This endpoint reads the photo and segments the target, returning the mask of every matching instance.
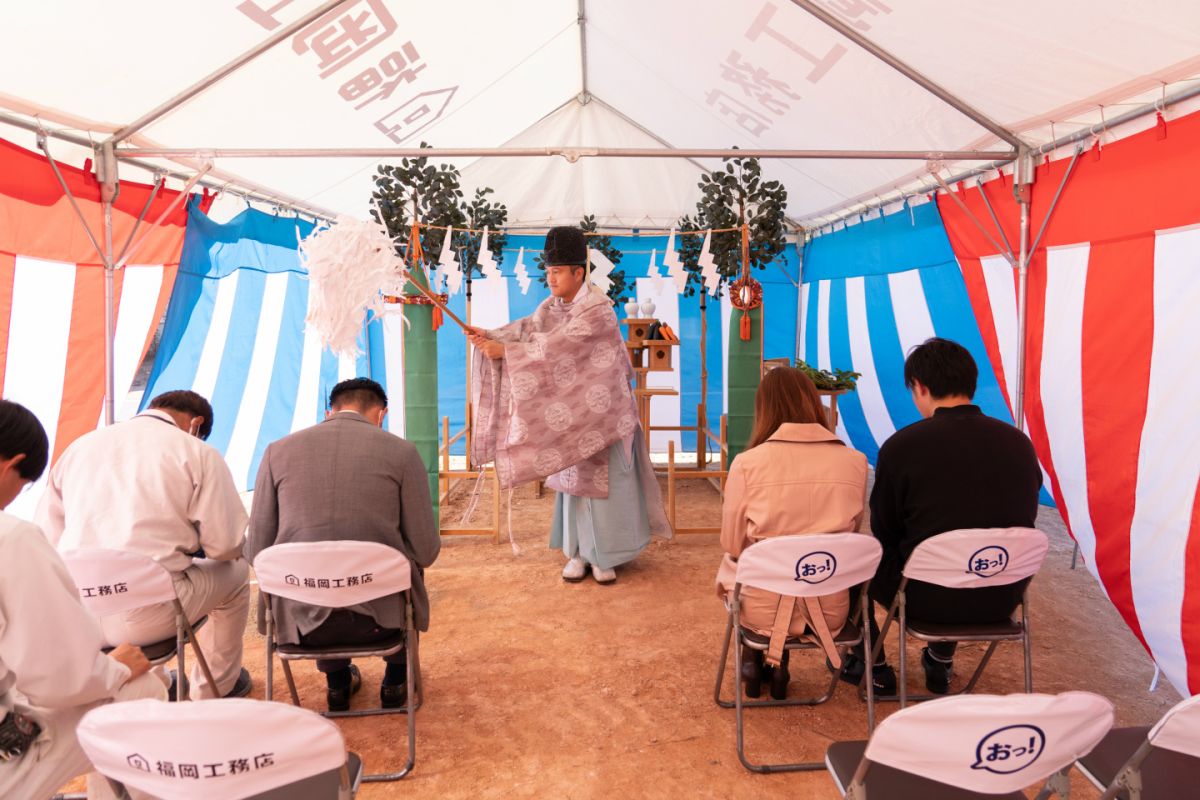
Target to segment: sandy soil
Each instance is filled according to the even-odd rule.
[[[482,538],[447,537],[440,559],[427,573],[432,596],[432,630],[420,642],[427,700],[417,716],[417,764],[413,774],[399,783],[365,785],[361,798],[437,798],[778,797],[837,798],[836,789],[826,771],[759,776],[746,772],[736,759],[733,711],[716,707],[711,696],[725,617],[712,585],[721,550],[716,535],[696,535],[655,543],[610,586],[564,583],[559,576],[563,556],[545,547],[553,494],[537,499],[526,486],[515,493],[511,518],[522,555]],[[1051,553],[1031,592],[1035,686],[1043,693],[1085,688],[1113,699],[1120,725],[1149,724],[1180,699],[1166,683],[1148,693],[1154,666],[1085,569],[1069,570],[1072,545],[1056,512],[1044,508],[1041,525],[1052,537]],[[747,748],[757,760],[821,760],[830,741],[865,738],[865,707],[844,684],[829,703],[814,708],[754,709],[747,713]],[[396,768],[405,746],[403,716],[341,720],[349,748],[363,754],[369,773]],[[720,499],[708,485],[686,481],[680,491],[681,524],[714,524]],[[1020,690],[1020,648],[1003,644],[980,684],[980,691],[1001,693]],[[792,662],[792,693],[810,690],[828,679],[821,658],[803,653]],[[324,708],[324,681],[310,664],[296,670],[304,706]],[[254,697],[263,698],[264,648],[262,638],[248,626],[246,664],[255,678]],[[377,705],[381,663],[363,663],[364,689],[355,699],[355,708]],[[963,645],[958,661],[961,671],[972,669],[981,647]],[[1076,776],[1073,797],[1099,796]],[[491,511],[486,493],[476,512],[476,522]],[[461,498],[445,512],[456,521]],[[287,695],[277,670],[277,698]],[[884,716],[895,711],[895,704],[881,706]],[[895,636],[888,647],[895,664]]]

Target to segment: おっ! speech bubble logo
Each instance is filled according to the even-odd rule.
[[[1011,774],[1026,768],[1035,762],[1045,748],[1045,733],[1039,728],[1032,725],[1011,725],[996,730],[984,736],[976,747],[975,761],[970,768],[984,770],[998,774]]]
[[[1002,572],[1007,568],[1009,561],[1009,555],[1007,549],[998,545],[980,548],[968,559],[967,572],[982,577],[991,577]]]
[[[795,580],[815,584],[821,583],[833,576],[836,571],[837,560],[831,553],[824,551],[814,551],[797,560],[795,567]]]

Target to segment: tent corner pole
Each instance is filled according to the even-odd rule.
[[[113,204],[119,192],[118,168],[112,142],[105,142],[96,149],[97,178],[100,184],[103,213],[103,233],[104,249],[103,254],[104,280],[104,361],[105,376],[104,419],[106,427],[115,423],[115,356],[114,351],[115,329],[115,276],[113,248]]]
[[[1027,359],[1027,324],[1029,247],[1030,237],[1030,208],[1034,170],[1033,154],[1028,148],[1023,148],[1017,162],[1013,191],[1020,210],[1019,250],[1017,266],[1018,270],[1018,312],[1016,384],[1013,413],[1016,427],[1024,431],[1025,376]]]

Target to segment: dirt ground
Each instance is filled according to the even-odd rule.
[[[546,546],[553,493],[538,500],[529,486],[513,495],[512,521],[521,556],[487,538],[447,537],[439,561],[426,573],[432,604],[432,628],[420,641],[427,700],[417,715],[417,763],[413,774],[399,783],[364,785],[361,798],[446,798],[839,797],[827,772],[751,775],[739,764],[735,749],[734,712],[717,707],[711,698],[725,615],[712,587],[720,553],[717,535],[691,535],[654,543],[609,586],[564,583],[558,575],[564,558]],[[1165,681],[1151,694],[1152,663],[1084,567],[1070,570],[1072,545],[1055,510],[1044,508],[1040,524],[1051,536],[1051,554],[1031,590],[1035,688],[1043,693],[1086,688],[1115,701],[1118,725],[1150,724],[1180,699]],[[821,760],[832,741],[865,738],[865,707],[844,683],[829,703],[812,708],[754,709],[747,712],[747,749],[756,760]],[[391,770],[401,763],[405,745],[403,716],[340,720],[349,748],[363,755],[368,773]],[[714,524],[721,506],[717,492],[702,482],[683,482],[679,497],[680,525]],[[1021,648],[1001,645],[978,690],[1003,694],[1021,689]],[[822,658],[800,653],[791,664],[793,695],[827,681]],[[324,682],[313,665],[301,664],[296,672],[304,706],[324,709]],[[247,627],[245,662],[255,681],[252,697],[263,698],[264,639]],[[381,663],[361,663],[365,685],[354,707],[377,706]],[[961,673],[972,670],[982,647],[963,645],[957,662]],[[1100,796],[1075,774],[1073,798]],[[464,503],[457,498],[443,514],[456,523]],[[491,513],[486,492],[474,516],[477,523]],[[277,669],[276,698],[286,698],[286,687]],[[896,663],[894,634],[889,641],[890,660]],[[882,705],[883,717],[895,711],[895,704]],[[923,690],[919,666],[914,686]]]

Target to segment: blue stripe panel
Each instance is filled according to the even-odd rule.
[[[813,239],[806,245],[804,255],[804,282],[834,278],[898,272],[946,263],[955,263],[955,258],[935,203],[927,203],[905,211],[900,211],[884,217],[872,219]]]
[[[906,356],[902,348],[896,323],[889,283],[887,275],[867,275],[864,279],[865,296],[867,308],[869,335],[875,371],[888,412],[894,428],[898,430],[919,420],[920,416],[904,383],[904,364]]]
[[[370,377],[372,372],[371,363],[372,358],[370,349],[367,323],[365,320],[356,342],[358,350],[358,354],[356,358],[355,377]]]
[[[807,323],[805,333],[805,339],[802,359],[808,364],[815,367],[818,363],[819,303],[822,284],[813,281],[809,286],[807,301],[805,312]]]
[[[457,325],[448,320],[437,333],[438,361],[439,426],[443,416],[449,416],[452,435],[462,428],[465,422],[466,377],[467,366],[466,362],[467,342],[465,335]],[[449,309],[465,321],[466,315],[465,285],[463,290],[449,298]],[[455,455],[465,454],[465,441],[460,439],[450,451]]]
[[[154,396],[169,391],[189,388],[193,385],[207,333],[211,325],[219,281],[186,272],[181,268],[177,273],[165,318],[163,332],[149,379],[139,409],[143,410]]]
[[[961,271],[956,263],[921,270],[920,275],[929,310],[937,335],[958,342],[970,351],[980,369],[974,402],[987,414],[1010,424],[1015,424],[993,370],[986,368],[990,363],[969,298]]]
[[[240,405],[250,366],[265,289],[266,273],[252,269],[243,269],[239,276],[229,327],[211,403],[214,409],[213,429],[207,442],[223,453],[227,450]]]
[[[246,482],[246,486],[253,486],[263,452],[270,443],[287,435],[290,431],[295,409],[300,378],[304,338],[304,322],[307,308],[309,283],[301,275],[291,274],[288,279],[281,324],[268,396],[258,437]]]
[[[339,381],[339,358],[327,349],[321,352],[320,375],[318,386],[317,416],[313,423],[321,422],[329,408],[329,394]]]
[[[853,363],[850,341],[845,278],[831,280],[829,304],[829,336],[831,364],[837,369]],[[875,462],[878,452],[878,445],[875,441],[866,420],[857,392],[850,392],[838,397],[838,409],[840,418],[850,437],[852,446],[865,454],[871,463]]]
[[[391,397],[388,386],[386,364],[386,345],[382,321],[372,313],[368,316],[367,325],[367,351],[369,358],[369,371],[363,374],[378,382],[388,396],[391,404]]]

